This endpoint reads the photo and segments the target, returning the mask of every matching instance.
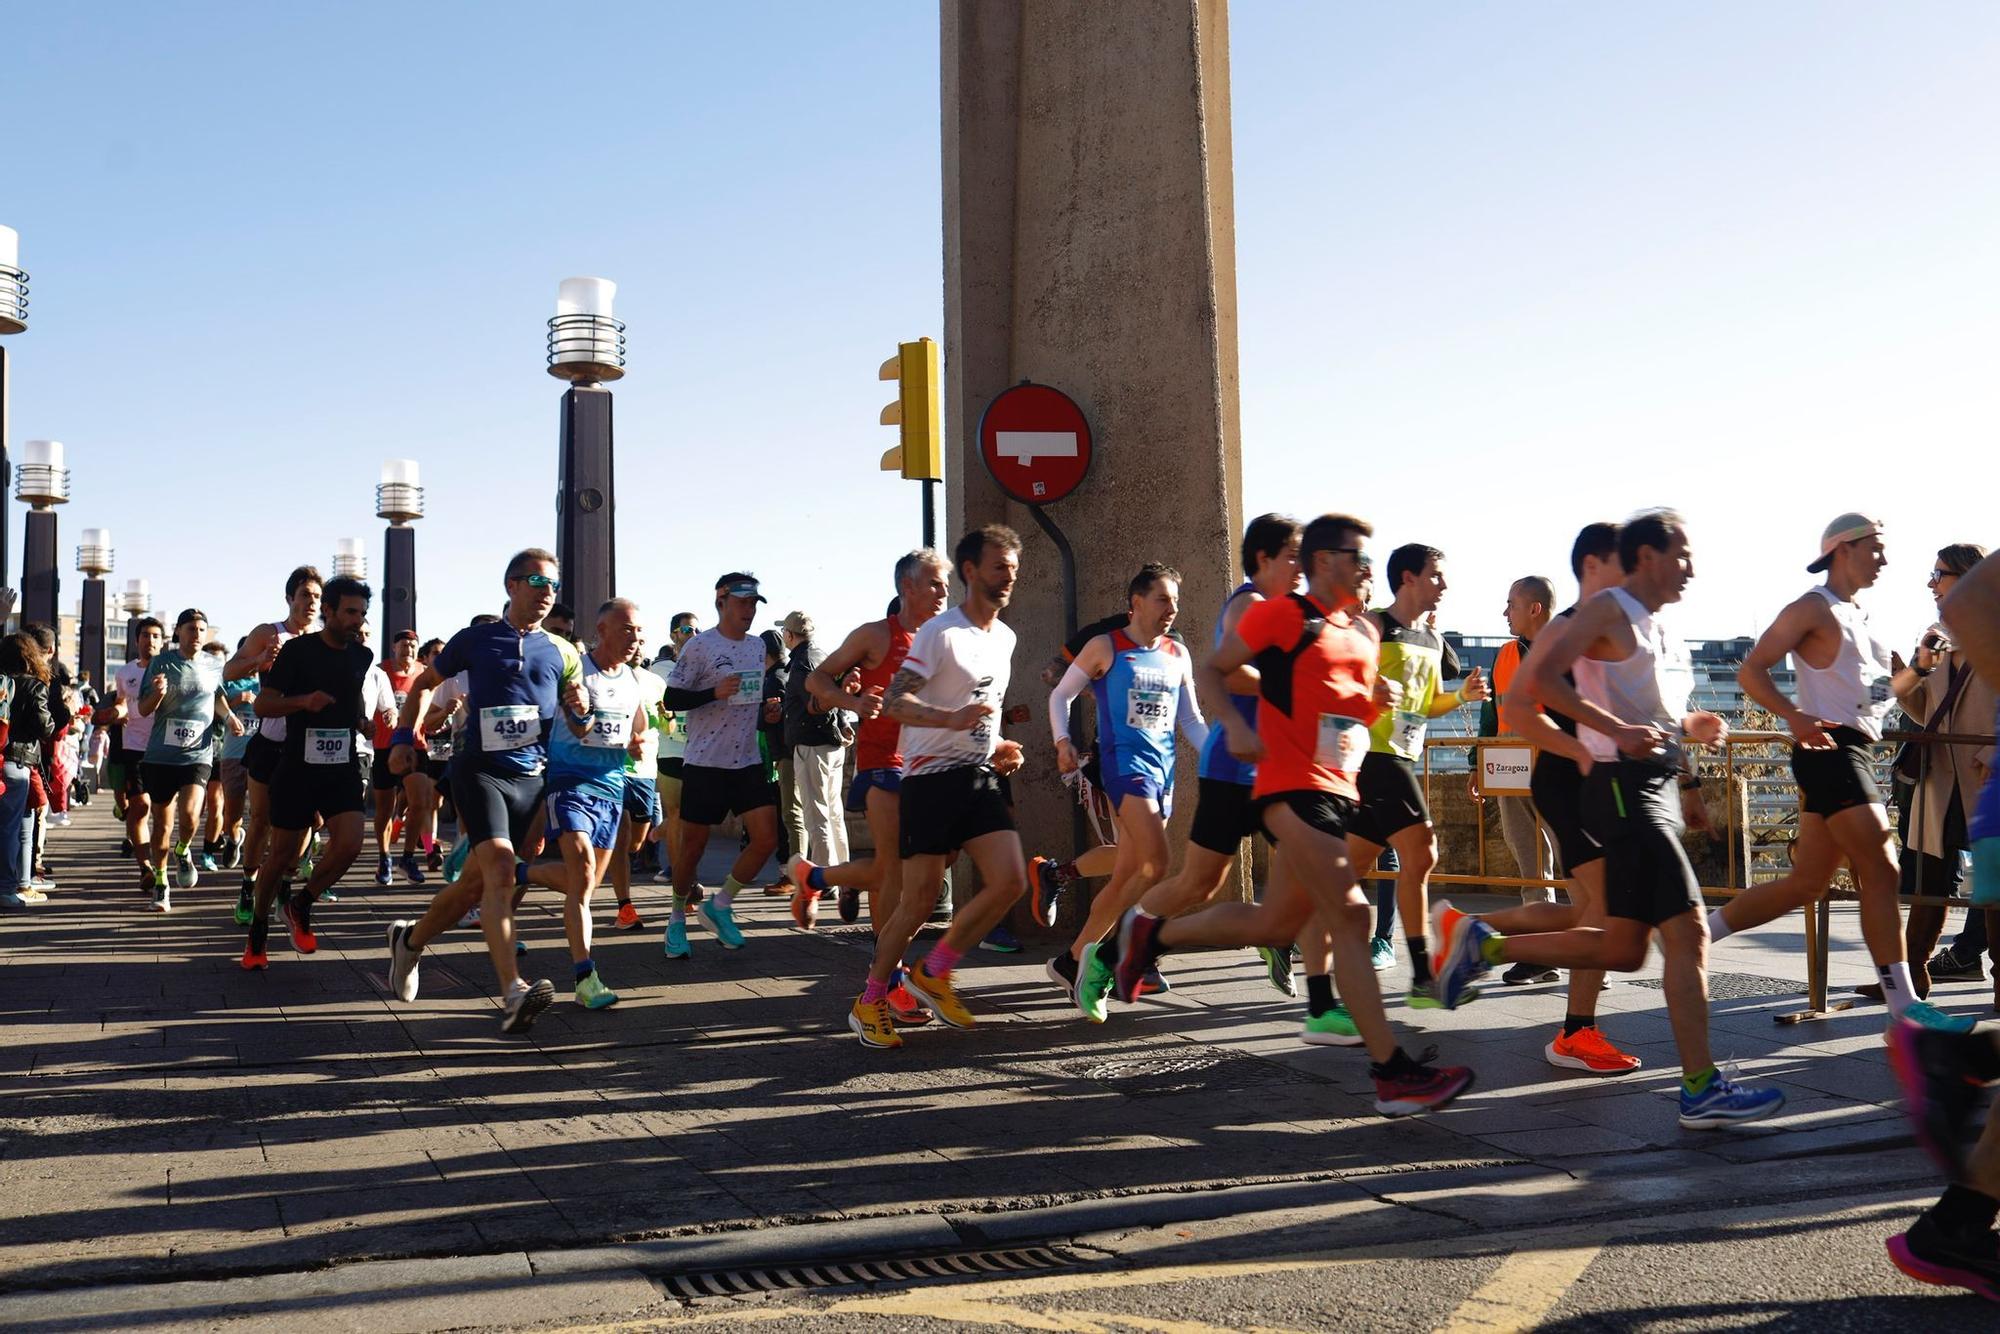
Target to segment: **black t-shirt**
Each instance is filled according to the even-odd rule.
[[[367,722],[362,718],[362,696],[367,673],[374,659],[369,649],[357,641],[338,648],[328,645],[320,633],[290,639],[281,649],[271,669],[263,675],[264,688],[292,698],[323,691],[333,696],[333,703],[323,710],[291,713],[287,718],[284,758],[289,762],[319,765],[355,764],[358,754],[353,733]],[[347,733],[344,743],[327,734],[336,731]]]

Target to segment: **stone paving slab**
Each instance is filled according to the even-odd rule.
[[[62,886],[46,907],[0,916],[0,1187],[11,1204],[0,1224],[0,1289],[285,1271],[364,1257],[459,1255],[575,1246],[817,1219],[981,1217],[1108,1196],[1290,1181],[1333,1198],[1363,1182],[1372,1195],[1421,1203],[1446,1197],[1464,1218],[1575,1208],[1576,1191],[1610,1173],[1673,1177],[1755,1166],[1760,1179],[1788,1179],[1829,1153],[1838,1173],[1912,1159],[1880,1048],[1880,1007],[1793,1028],[1773,1024],[1800,996],[1718,1001],[1712,1023],[1716,1052],[1792,1095],[1784,1117],[1724,1135],[1690,1135],[1674,1123],[1674,1056],[1659,989],[1618,978],[1604,992],[1605,1028],[1647,1061],[1639,1073],[1609,1082],[1549,1067],[1540,1052],[1563,1012],[1561,987],[1489,988],[1475,1006],[1415,1015],[1397,1003],[1407,975],[1384,976],[1404,1042],[1477,1067],[1477,1088],[1440,1116],[1391,1123],[1374,1116],[1361,1055],[1297,1042],[1301,1004],[1276,995],[1247,951],[1171,958],[1174,994],[1084,1025],[1042,974],[1047,944],[1016,957],[974,954],[962,977],[981,1027],[915,1031],[899,1053],[868,1053],[846,1036],[843,1019],[868,957],[864,927],[792,930],[781,899],[753,894],[738,903],[750,945],[728,952],[698,926],[692,961],[662,957],[663,886],[639,885],[646,931],[599,933],[597,959],[623,1003],[592,1014],[561,1000],[524,1039],[500,1035],[482,941],[458,931],[425,954],[423,996],[408,1007],[388,1000],[382,942],[388,921],[420,912],[428,891],[351,878],[317,916],[322,949],[302,959],[277,934],[268,973],[240,971],[232,876],[177,894],[173,914],[150,914],[115,852],[116,830],[102,801],[83,809],[52,850]],[[1804,981],[1799,933],[1784,925],[1716,948],[1714,970]],[[531,972],[568,977],[557,904],[539,893],[522,914]],[[1870,977],[1850,912],[1836,914],[1835,983]],[[1535,1186],[1451,1196],[1453,1174],[1515,1172]],[[1984,987],[1940,988],[1947,1009],[1983,1009]]]

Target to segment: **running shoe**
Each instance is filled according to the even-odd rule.
[[[1906,1022],[1913,1023],[1931,1031],[1950,1034],[1963,1034],[1971,1031],[1976,1021],[1973,1017],[1949,1015],[1928,1002],[1920,1000],[1912,1003],[1905,1008],[1901,1017]]]
[[[1902,1091],[1905,1110],[1918,1142],[1952,1181],[1964,1181],[1966,1173],[1964,1147],[1965,1131],[1979,1102],[1979,1084],[1965,1066],[1960,1037],[1929,1030],[1912,1023],[1893,1023],[1886,1036],[1890,1064]]]
[[[170,870],[173,887],[184,889],[194,888],[198,878],[198,872],[190,851],[186,849],[172,850],[172,862]]]
[[[1708,1129],[1738,1122],[1760,1119],[1781,1109],[1786,1100],[1784,1092],[1775,1088],[1750,1088],[1733,1083],[1718,1071],[1701,1094],[1689,1094],[1683,1085],[1680,1094],[1679,1124],[1685,1129]]]
[[[644,923],[634,904],[628,901],[619,905],[613,925],[615,930],[625,931],[643,928]]]
[[[1428,1010],[1448,1008],[1441,998],[1437,983],[1435,979],[1430,983],[1420,984],[1413,983],[1407,990],[1405,1002],[1412,1010]],[[1458,997],[1457,1002],[1460,1007],[1476,999],[1480,994],[1478,987],[1471,987]]]
[[[1045,973],[1070,999],[1074,999],[1078,968],[1075,960],[1065,952],[1052,957],[1045,965]]]
[[[1033,887],[1033,911],[1036,920],[1046,927],[1053,927],[1056,921],[1060,899],[1065,887],[1059,882],[1055,859],[1037,855],[1029,864],[1030,882]]]
[[[392,884],[391,858],[386,855],[380,855],[374,881],[380,886],[386,887]]]
[[[295,877],[301,882],[310,881],[316,868],[316,861],[313,850],[309,848],[299,861]]]
[[[986,951],[1007,954],[1020,953],[1023,947],[1008,927],[1003,923],[994,927],[980,942],[978,948]]]
[[[813,871],[820,869],[801,853],[793,856],[786,864],[786,879],[790,885],[799,889],[811,889],[810,876]]]
[[[1140,997],[1170,993],[1172,989],[1171,982],[1155,967],[1145,973],[1135,993]]]
[[[1476,995],[1470,984],[1490,967],[1481,954],[1482,942],[1498,934],[1483,921],[1453,908],[1448,900],[1440,899],[1431,906],[1432,933],[1439,946],[1439,959],[1432,987],[1443,1008],[1454,1009]]]
[[[819,909],[819,893],[805,884],[794,889],[789,906],[790,915],[797,926],[806,930],[813,930],[817,924]]]
[[[286,897],[283,912],[293,946],[299,953],[310,954],[316,952],[317,942],[310,925],[311,901],[301,892]]]
[[[523,939],[516,935],[514,942],[514,951],[517,958],[525,957],[528,953],[528,948]]]
[[[262,970],[268,968],[268,923],[257,921],[252,923],[247,933],[245,950],[239,965],[246,971]]]
[[[745,943],[745,938],[736,924],[731,907],[716,903],[703,903],[697,911],[715,933],[723,946],[728,949],[741,949]]]
[[[1107,1000],[1114,986],[1114,970],[1101,959],[1098,944],[1094,942],[1086,946],[1079,964],[1074,996],[1076,1007],[1087,1021],[1102,1024],[1109,1017]]]
[[[336,903],[342,900],[336,886],[330,886],[322,891],[316,901],[324,903]]]
[[[1123,1003],[1131,1003],[1139,994],[1147,973],[1152,970],[1161,952],[1156,939],[1165,919],[1148,915],[1135,908],[1124,913],[1118,925],[1118,960],[1114,970],[1114,994]]]
[[[1382,937],[1371,937],[1370,955],[1372,969],[1377,972],[1385,972],[1394,968],[1396,959],[1393,941]]]
[[[931,1020],[930,1014],[902,984],[898,983],[888,991],[886,1001],[894,1023],[899,1027],[916,1027],[928,1024]]]
[[[171,911],[171,888],[164,883],[156,884],[151,904],[152,910],[157,913],[167,913]],[[35,891],[25,890],[23,895]]]
[[[1560,973],[1556,970],[1546,968],[1540,965],[1525,962],[1513,964],[1501,976],[1502,984],[1510,986],[1517,986],[1550,983],[1560,980]]]
[[[2000,1238],[1990,1228],[1956,1237],[1941,1230],[1926,1212],[1905,1233],[1889,1239],[1886,1245],[1893,1264],[1907,1276],[1927,1284],[1968,1289],[1991,1302],[2000,1302]]]
[[[246,971],[260,971],[268,968],[268,954],[254,944],[247,944],[240,960],[240,967]]]
[[[1444,1106],[1474,1084],[1474,1073],[1469,1067],[1440,1067],[1429,1064],[1437,1054],[1434,1048],[1427,1048],[1399,1072],[1391,1073],[1383,1066],[1370,1066],[1377,1093],[1375,1107],[1380,1114],[1391,1117],[1410,1115]]]
[[[670,919],[665,929],[663,943],[664,955],[668,958],[682,959],[691,957],[691,949],[687,934],[685,921],[681,919]]]
[[[837,905],[839,918],[844,923],[851,924],[859,920],[861,905],[861,892],[858,888],[842,886],[837,888]]]
[[[386,934],[390,959],[389,972],[389,990],[402,1002],[411,1003],[418,997],[421,953],[407,944],[412,924],[409,920],[397,920],[390,925]]]
[[[231,839],[228,844],[227,869],[236,870],[242,867],[244,851],[242,839]]]
[[[525,1032],[531,1027],[538,1016],[553,1003],[555,993],[552,983],[545,979],[537,981],[531,985],[519,985],[517,980],[517,985],[504,1000],[501,1028],[503,1033],[514,1034]]]
[[[134,856],[134,846],[129,836],[120,839],[118,855],[122,858]]]
[[[847,1018],[848,1027],[855,1033],[864,1046],[881,1049],[893,1049],[902,1046],[902,1040],[897,1032],[889,1003],[885,1001],[870,1003],[857,999],[853,1005]]]
[[[204,850],[194,861],[195,869],[200,872],[214,873],[221,869],[221,865],[213,854]]]
[[[1549,1064],[1559,1067],[1586,1071],[1590,1073],[1609,1075],[1626,1073],[1641,1066],[1641,1059],[1621,1050],[1606,1039],[1594,1024],[1567,1036],[1560,1033],[1545,1047],[1545,1056]]]
[[[1272,987],[1288,998],[1296,998],[1297,992],[1289,949],[1283,948],[1257,947],[1257,953],[1266,967],[1268,979]]]
[[[404,854],[398,860],[398,866],[408,883],[415,885],[426,884],[427,878],[424,867],[415,854]]]
[[[915,998],[945,1024],[955,1028],[968,1029],[975,1026],[975,1019],[956,994],[949,975],[940,977],[931,975],[923,963],[918,963],[905,973],[905,985]]]
[[[254,887],[250,885],[244,885],[240,890],[238,899],[234,912],[234,918],[237,925],[247,927],[255,916]]]
[[[139,874],[140,881],[139,892],[150,900],[155,895],[157,887],[155,876],[149,868],[141,867]]]
[[[578,1004],[592,1010],[608,1008],[619,1001],[618,994],[606,986],[597,972],[593,971],[575,983],[574,998]]]
[[[1362,1045],[1363,1040],[1345,1004],[1337,1003],[1332,1009],[1318,1016],[1308,1016],[1303,1023],[1301,1039],[1305,1044],[1350,1047]]]
[[[482,926],[481,905],[475,904],[459,919],[458,927],[468,929],[478,929]]]
[[[454,844],[444,861],[443,868],[443,876],[446,884],[454,883],[461,877],[466,862],[470,855],[471,845],[467,839],[460,837]]]

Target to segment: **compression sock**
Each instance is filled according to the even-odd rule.
[[[1719,907],[1710,911],[1707,917],[1707,923],[1711,943],[1718,942],[1733,934],[1723,915],[1723,909]]]
[[[1430,986],[1432,977],[1426,939],[1420,936],[1408,938],[1406,942],[1411,962],[1414,984],[1420,986]]]
[[[961,953],[950,948],[940,941],[927,956],[922,965],[927,974],[935,978],[944,978],[948,976],[962,957]]]
[[[1309,1017],[1318,1018],[1332,1011],[1338,1004],[1332,976],[1323,974],[1306,976]]]
[[[860,1004],[871,1005],[884,1001],[892,987],[890,983],[870,977],[867,981],[860,997]]]

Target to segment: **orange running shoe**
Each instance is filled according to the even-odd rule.
[[[635,906],[630,902],[619,905],[614,924],[614,930],[629,930],[642,928],[644,924]]]
[[[266,953],[251,945],[247,945],[240,962],[242,968],[247,971],[265,970],[268,966],[268,957]]]
[[[1605,1038],[1597,1027],[1593,1025],[1568,1036],[1559,1034],[1545,1049],[1546,1058],[1551,1065],[1603,1075],[1622,1074],[1641,1067],[1640,1058],[1621,1051]]]
[[[811,930],[815,928],[819,912],[818,893],[810,888],[801,886],[793,891],[790,904],[790,914],[795,923],[802,929]]]
[[[930,1023],[931,1016],[907,989],[899,984],[887,993],[886,1000],[894,1023],[900,1027],[915,1027]]]
[[[316,936],[310,926],[311,901],[302,891],[291,896],[285,901],[283,912],[293,946],[299,953],[308,954],[316,952]]]

